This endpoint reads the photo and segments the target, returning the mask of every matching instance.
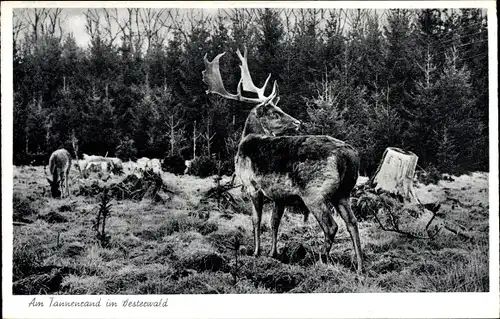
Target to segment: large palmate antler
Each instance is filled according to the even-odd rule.
[[[241,77],[237,89],[237,94],[232,94],[226,91],[222,79],[219,68],[219,60],[225,53],[225,52],[218,54],[210,63],[207,58],[207,53],[204,57],[205,69],[202,73],[202,81],[208,85],[207,93],[212,93],[217,94],[225,98],[250,103],[263,104],[267,103],[275,98],[277,94],[277,83],[275,80],[274,83],[272,93],[267,97],[264,95],[265,89],[270,78],[271,73],[267,78],[262,88],[258,88],[253,82],[248,68],[247,55],[247,49],[245,45],[244,53],[243,57],[238,49],[236,52],[241,62],[240,68],[241,70]],[[251,98],[242,96],[242,90],[255,93],[257,94],[257,98]]]

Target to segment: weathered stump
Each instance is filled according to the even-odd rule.
[[[403,150],[399,148],[392,147],[388,147],[384,152],[382,159],[377,170],[370,181],[375,190],[383,190],[395,195],[402,196],[404,200],[407,200],[411,202],[419,202],[413,191],[413,183],[416,165],[418,160],[418,156],[411,152]]]
[[[440,203],[435,203],[423,205],[416,196],[413,189],[414,177],[418,156],[411,152],[389,146],[385,151],[378,168],[374,175],[367,183],[356,186],[353,197],[357,199],[354,206],[356,216],[362,218],[372,217],[384,231],[391,231],[415,238],[430,239],[441,233],[451,233],[465,237],[470,238],[468,234],[461,231],[456,227],[445,220],[435,216],[440,207]]]

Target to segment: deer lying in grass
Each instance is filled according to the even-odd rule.
[[[71,163],[72,161],[70,153],[64,149],[58,149],[52,153],[49,159],[49,169],[52,176],[52,181],[47,176],[47,179],[50,185],[52,197],[55,198],[64,197],[65,193],[69,197],[68,176],[71,168]]]
[[[299,129],[301,122],[287,114],[276,105],[279,100],[276,80],[269,96],[264,96],[270,73],[261,89],[255,86],[250,75],[247,60],[247,51],[245,46],[244,56],[237,49],[237,54],[241,62],[241,78],[237,88],[237,94],[228,93],[224,87],[219,68],[219,60],[226,52],[219,54],[210,63],[204,55],[205,69],[201,75],[208,88],[207,93],[217,94],[225,98],[250,103],[257,104],[251,111],[246,121],[235,159],[235,172],[243,184],[253,203],[254,256],[260,255],[260,239],[263,202],[264,196],[275,202],[275,207],[271,217],[272,239],[271,257],[277,257],[277,238],[279,225],[286,206],[298,206],[304,213],[305,222],[309,211],[313,213],[324,233],[324,243],[321,253],[321,261],[326,262],[338,228],[332,213],[334,208],[345,222],[353,243],[357,261],[357,272],[363,272],[362,251],[356,219],[350,207],[350,193],[357,181],[360,159],[357,151],[347,143],[325,135],[286,136],[287,131]],[[257,97],[242,97],[242,90],[255,93]]]
[[[121,160],[119,158],[113,157],[106,157],[95,155],[91,155],[83,154],[84,166],[83,171],[85,174],[87,170],[93,166],[100,166],[100,170],[104,172],[110,171],[111,170],[116,167],[119,168],[123,168],[123,164]]]

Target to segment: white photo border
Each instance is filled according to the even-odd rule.
[[[164,2],[102,1],[75,2],[55,1],[33,1],[27,2],[14,1],[1,3],[1,88],[2,196],[2,300],[4,318],[99,318],[107,317],[120,318],[146,317],[151,318],[322,318],[372,318],[376,317],[393,318],[492,318],[499,317],[499,234],[498,131],[497,37],[498,33],[495,1],[233,1],[170,1]],[[119,303],[123,300],[155,301],[168,298],[168,306],[163,308],[109,308],[102,306],[98,308],[80,308],[28,307],[33,298],[48,304],[52,296],[12,296],[12,251],[13,229],[12,223],[13,163],[12,143],[13,139],[12,8],[34,8],[35,7],[83,8],[114,7],[170,7],[201,8],[264,7],[369,8],[385,9],[394,8],[487,8],[489,35],[489,133],[490,161],[489,184],[490,215],[489,240],[490,257],[489,277],[490,291],[483,293],[417,293],[309,294],[211,295],[137,295],[56,296],[58,301],[96,301],[100,299],[102,305],[109,300]]]

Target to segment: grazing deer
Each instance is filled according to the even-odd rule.
[[[332,213],[333,208],[338,212],[345,222],[353,243],[357,261],[357,272],[363,272],[362,251],[356,219],[350,207],[350,193],[357,181],[360,160],[358,153],[353,147],[342,141],[325,135],[285,136],[287,132],[298,130],[302,122],[287,114],[276,105],[279,100],[276,80],[270,96],[265,96],[265,89],[271,74],[267,78],[262,88],[256,87],[253,82],[248,67],[246,46],[243,57],[238,49],[236,53],[241,61],[241,78],[237,87],[237,94],[228,93],[224,87],[219,68],[219,60],[226,52],[220,53],[210,63],[204,55],[205,70],[201,72],[203,81],[208,87],[207,93],[214,93],[228,99],[257,104],[251,111],[246,121],[235,159],[235,172],[243,184],[253,203],[253,212],[252,216],[255,248],[254,256],[260,255],[260,240],[262,209],[264,196],[275,202],[275,206],[271,216],[272,240],[271,257],[277,257],[277,238],[279,225],[286,206],[298,206],[304,213],[304,221],[307,221],[308,212],[312,212],[324,232],[324,243],[321,253],[321,261],[326,262],[338,228]],[[242,97],[242,90],[255,93],[258,97]]]
[[[49,169],[52,176],[52,181],[47,176],[47,179],[51,187],[52,198],[64,197],[65,192],[68,197],[69,195],[68,177],[71,167],[71,163],[72,161],[70,153],[64,149],[58,149],[52,153],[49,159]],[[61,192],[59,189],[60,186]]]

